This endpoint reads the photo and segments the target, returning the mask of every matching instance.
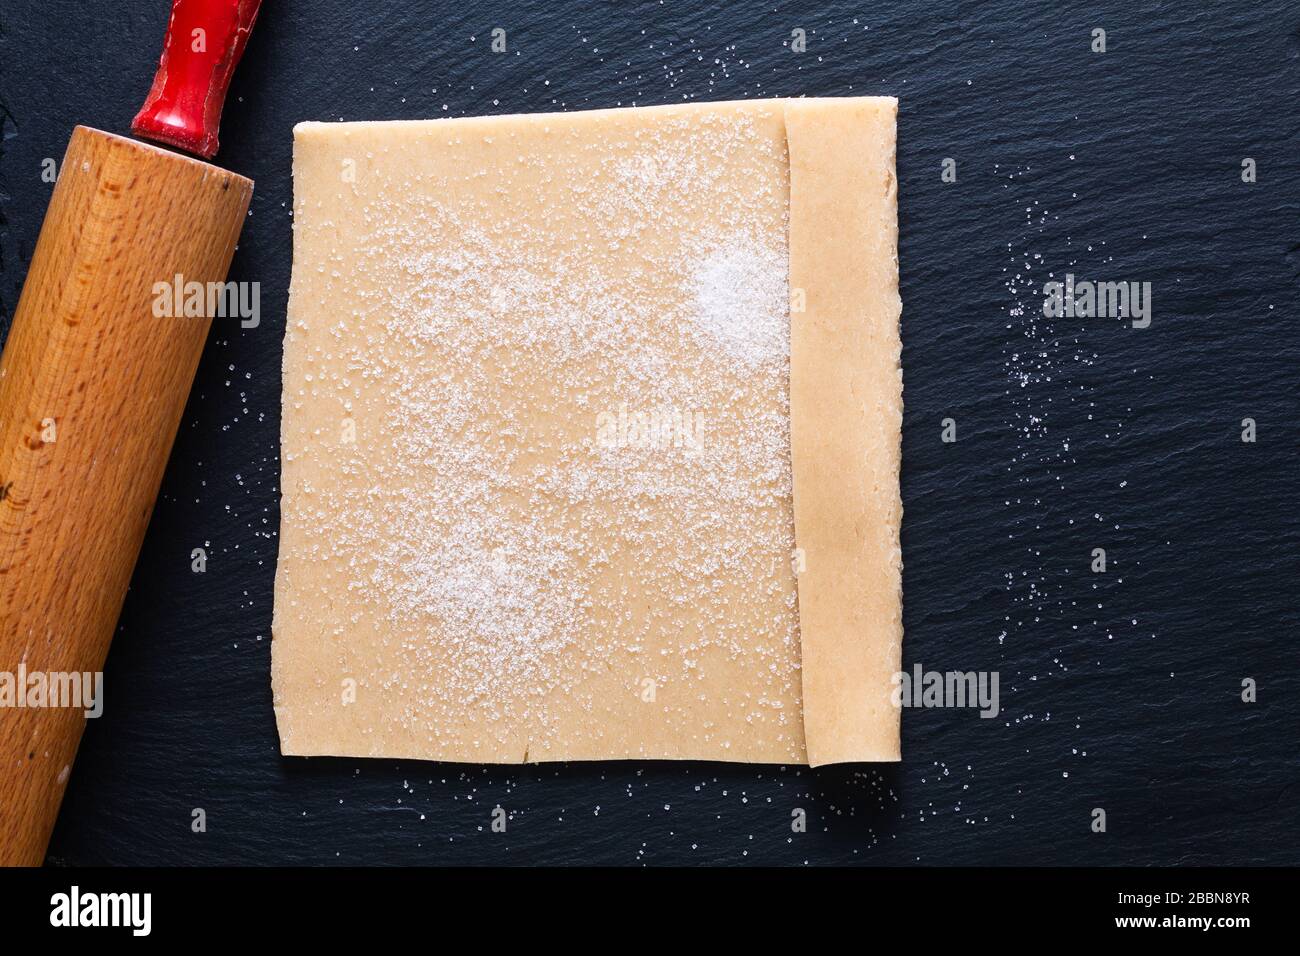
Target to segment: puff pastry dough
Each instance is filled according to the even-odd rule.
[[[283,753],[400,757],[476,762],[657,758],[802,763],[899,759],[899,712],[888,701],[901,650],[899,447],[901,412],[894,99],[849,98],[742,102],[413,122],[302,124],[295,129],[294,261],[284,350],[281,526],[272,647],[275,708]]]

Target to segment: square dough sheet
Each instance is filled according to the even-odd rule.
[[[901,391],[893,98],[752,101],[412,122],[301,124],[294,131],[294,257],[283,365],[282,506],[272,645],[273,700],[284,754],[373,756],[487,763],[652,758],[822,764],[850,760],[898,760],[899,711],[888,700],[901,649],[899,450]]]

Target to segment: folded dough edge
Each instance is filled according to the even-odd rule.
[[[805,736],[809,766],[851,761],[899,761],[899,709],[890,701],[892,682],[901,665],[902,620],[899,471],[901,452],[902,380],[897,251],[896,98],[862,98],[788,100],[784,106],[790,169],[789,277],[791,292],[791,438]]]

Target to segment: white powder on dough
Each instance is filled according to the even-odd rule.
[[[788,313],[780,305],[788,289],[786,272],[788,257],[783,247],[747,241],[742,237],[731,237],[720,247],[707,251],[695,268],[691,280],[692,301],[687,316],[695,333],[702,338],[705,347],[716,345],[747,366],[788,360],[790,339]]]
[[[599,671],[616,649],[611,640],[681,630],[678,654],[647,675],[666,682],[699,680],[698,661],[707,652],[722,652],[760,678],[738,692],[736,706],[801,733],[795,596],[789,564],[793,546],[788,406],[789,328],[784,194],[718,174],[721,156],[752,155],[769,166],[784,157],[742,117],[673,128],[687,138],[646,134],[634,155],[602,156],[600,177],[570,182],[566,205],[582,240],[563,252],[547,241],[548,226],[522,214],[506,229],[488,227],[479,212],[395,174],[360,213],[366,229],[357,250],[339,250],[336,277],[363,306],[353,315],[316,315],[310,341],[288,345],[347,373],[308,384],[298,400],[331,403],[375,425],[333,463],[340,483],[362,488],[340,504],[322,488],[298,497],[288,518],[313,528],[309,557],[357,569],[349,586],[393,635],[400,668],[385,684],[432,694],[420,676],[452,670],[451,697],[403,711],[412,722],[474,702],[508,718],[539,718],[534,701],[573,680],[573,653],[582,671]],[[595,416],[621,405],[699,412],[705,423],[702,447],[598,447]],[[636,294],[637,275],[669,282],[668,300]],[[520,171],[553,176],[529,156],[518,157]],[[739,585],[753,597],[740,609],[726,595]],[[676,235],[673,244],[641,240]]]

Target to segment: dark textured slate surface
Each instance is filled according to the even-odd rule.
[[[214,327],[107,667],[107,713],[87,730],[50,852],[54,863],[755,863],[1002,864],[1293,863],[1300,857],[1297,644],[1300,551],[1296,291],[1300,273],[1300,9],[1289,3],[1024,3],[783,4],[526,2],[472,4],[269,0],[230,95],[220,162],[258,181],[232,278],[262,282],[261,327]],[[907,665],[1000,671],[1003,715],[993,721],[956,709],[906,711],[901,766],[819,769],[621,762],[503,769],[393,761],[281,759],[267,678],[277,521],[279,363],[289,269],[291,125],[300,120],[411,118],[783,95],[879,94],[900,96],[899,160],[905,389],[903,489]],[[51,188],[39,179],[41,159],[60,156],[74,122],[123,132],[147,88],[165,20],[164,0],[103,5],[65,0],[6,0],[0,12],[0,317],[7,330]],[[1117,319],[1043,320],[1041,282],[1068,270],[1082,277],[1153,283],[1153,326],[1136,331]],[[489,55],[485,35],[503,25],[518,56]],[[191,574],[188,554],[202,545],[211,557],[206,575]],[[513,815],[506,835],[487,828],[498,802]],[[1110,573],[1088,573],[1092,548],[1107,548]],[[1089,52],[1091,28],[1107,29],[1108,53]],[[794,26],[809,32],[804,55],[785,46]],[[1091,808],[1107,809],[1107,834],[1089,832]],[[939,442],[941,418],[957,420],[958,443]],[[793,807],[809,811],[808,833],[790,833]],[[958,160],[958,183],[940,183],[942,158]],[[1259,681],[1258,703],[1240,702],[1243,677]],[[1257,159],[1259,182],[1241,183],[1244,156]],[[206,809],[208,832],[190,833],[192,808]],[[1258,442],[1240,441],[1242,418],[1258,421]]]

